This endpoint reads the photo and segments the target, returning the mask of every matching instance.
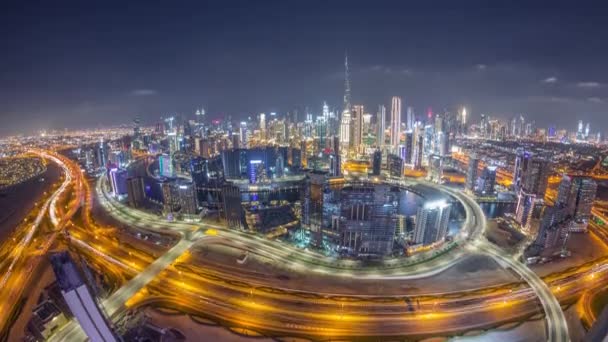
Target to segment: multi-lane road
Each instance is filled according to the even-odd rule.
[[[246,328],[274,336],[343,337],[385,335],[395,336],[412,335],[424,336],[484,328],[524,318],[539,311],[538,299],[547,319],[547,338],[552,341],[568,341],[568,329],[558,300],[566,300],[577,296],[588,286],[599,287],[608,276],[605,267],[582,266],[574,273],[554,275],[548,285],[528,268],[484,239],[485,215],[474,201],[459,192],[442,188],[463,203],[468,216],[456,243],[460,246],[426,263],[404,263],[389,260],[385,267],[360,271],[356,263],[339,261],[279,243],[226,229],[220,224],[209,223],[195,224],[162,221],[156,216],[125,207],[105,194],[99,181],[97,188],[100,203],[111,216],[133,228],[182,235],[181,240],[167,251],[159,247],[140,247],[118,244],[115,238],[103,233],[90,219],[91,193],[87,183],[71,182],[72,186],[84,184],[69,203],[85,203],[83,226],[68,222],[74,210],[63,210],[59,204],[55,209],[57,225],[64,223],[71,236],[70,243],[103,272],[114,276],[122,286],[103,302],[108,312],[115,316],[125,309],[143,305],[169,306],[217,320],[228,326]],[[371,293],[348,295],[324,291],[323,286],[313,289],[297,289],[286,287],[275,277],[230,266],[220,267],[199,266],[196,259],[186,251],[195,244],[220,243],[248,250],[296,272],[317,272],[319,276],[338,277],[377,279],[386,282],[397,282],[406,279],[430,277],[452,266],[469,253],[486,254],[519,275],[523,282],[489,288],[451,293],[404,294],[387,296]],[[85,337],[75,324],[71,323],[54,336],[55,340],[80,340]],[[73,162],[68,172],[80,172]],[[159,253],[163,254],[159,259],[152,256]],[[596,282],[580,282],[593,278]]]
[[[6,323],[10,322],[10,318],[17,308],[17,303],[22,297],[23,292],[27,287],[36,268],[41,260],[40,256],[44,256],[53,243],[62,224],[74,214],[78,207],[77,201],[70,201],[68,205],[63,207],[58,203],[66,203],[65,198],[69,189],[75,189],[76,196],[80,196],[80,180],[79,168],[71,169],[74,165],[70,162],[66,163],[65,158],[55,154],[37,150],[32,152],[62,167],[64,178],[62,184],[47,198],[42,206],[33,208],[36,212],[36,219],[29,225],[24,226],[22,230],[15,232],[16,237],[8,241],[2,248],[10,251],[3,260],[3,264],[7,265],[0,279],[0,330],[4,331]],[[44,238],[44,242],[39,243],[36,237],[40,232],[42,226],[47,223],[47,218],[53,228],[54,232]],[[60,219],[57,215],[62,215]]]

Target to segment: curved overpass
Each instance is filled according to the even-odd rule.
[[[468,250],[472,252],[479,252],[489,255],[503,265],[509,266],[528,283],[540,300],[547,319],[547,335],[550,341],[569,341],[568,332],[564,316],[559,304],[545,283],[528,268],[486,241],[483,236],[486,226],[486,221],[482,210],[471,198],[449,188],[441,187],[441,189],[449,193],[460,201],[465,209],[467,217],[463,228],[457,237],[457,242],[463,242],[469,246]],[[222,229],[222,234],[227,240],[253,248],[262,250],[276,259],[282,259],[285,252],[291,253],[295,250],[307,257],[318,257],[312,253],[308,253],[292,248],[288,248],[267,240],[238,232]],[[114,215],[121,214],[117,215],[130,224],[149,224],[153,227],[165,228],[170,227],[182,230],[189,230],[198,227],[192,224],[174,223],[159,224],[157,217],[146,217],[147,214],[123,208],[112,202],[112,198],[106,197],[106,205]],[[426,277],[440,272],[444,269],[434,264],[430,269],[418,269],[410,275],[404,275],[399,272],[393,275],[376,272],[368,276],[374,279],[390,278],[405,279],[409,276],[416,277]],[[361,277],[361,274],[346,272],[342,274],[333,270],[325,270],[321,272],[342,275],[348,275]],[[443,267],[447,268],[449,264],[457,262],[454,258],[447,263],[443,263]]]

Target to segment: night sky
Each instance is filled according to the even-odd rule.
[[[551,124],[574,130],[578,119],[591,122],[591,131],[608,131],[608,8],[586,2],[555,2],[504,1],[490,6],[489,1],[418,1],[414,2],[350,1],[217,1],[212,3],[172,1],[154,2],[98,1],[94,2],[34,1],[7,1],[0,3],[0,134],[29,133],[45,128],[93,128],[130,122],[137,115],[150,124],[171,113],[192,115],[196,107],[204,106],[213,119],[229,113],[236,120],[261,112],[281,112],[307,107],[318,114],[325,99],[331,107],[340,107],[343,91],[343,63],[345,50],[349,55],[353,103],[366,105],[374,114],[379,103],[389,105],[391,96],[398,95],[420,115],[430,106],[436,111],[466,105],[475,121],[481,113],[506,118],[522,113],[544,128]]]

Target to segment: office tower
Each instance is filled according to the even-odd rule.
[[[588,221],[591,219],[591,212],[597,191],[597,183],[588,177],[573,177],[570,193],[567,205],[567,212],[571,217],[572,221],[570,227],[570,232],[581,232],[587,230]]]
[[[111,342],[118,341],[115,336],[108,321],[98,306],[94,297],[78,272],[75,264],[67,252],[62,252],[51,255],[51,263],[63,296],[71,311],[84,331],[90,341]]]
[[[538,200],[544,199],[549,177],[551,172],[551,167],[549,162],[543,159],[535,158],[524,158],[522,182],[522,187],[526,192],[535,194]]]
[[[396,96],[392,97],[391,116],[391,146],[396,153],[400,142],[401,118],[401,98]]]
[[[393,204],[394,199],[389,186],[381,185],[362,184],[343,189],[341,195],[339,230],[339,247],[354,255],[367,254],[385,255],[392,252],[396,223],[395,214],[396,208]]]
[[[317,139],[318,143],[318,149],[321,150],[325,148],[326,147],[327,139],[327,123],[324,118],[325,117],[319,116],[318,116],[315,123],[315,133],[314,137]]]
[[[174,177],[173,161],[170,155],[169,155],[164,154],[160,155],[158,159],[159,163],[159,172],[161,176],[168,177]]]
[[[377,141],[376,146],[381,149],[385,145],[385,141],[386,119],[386,109],[384,105],[379,105],[378,111],[377,114]]]
[[[136,139],[140,137],[140,123],[141,121],[138,115],[133,120],[133,137]]]
[[[127,182],[128,174],[127,170],[122,169],[112,168],[109,173],[111,186],[114,196],[121,196],[127,194]]]
[[[195,185],[193,182],[185,181],[180,181],[175,184],[177,188],[175,193],[177,194],[177,201],[180,208],[180,213],[187,215],[196,215],[198,210],[198,204]]]
[[[282,178],[284,175],[285,167],[285,163],[284,158],[282,154],[279,154],[276,159],[275,164],[275,170],[274,177],[277,178]]]
[[[231,134],[231,144],[233,149],[237,149],[241,147],[240,144],[240,134],[235,132]]]
[[[354,132],[352,141],[353,149],[358,152],[361,150],[362,141],[363,135],[363,124],[364,106],[360,105],[354,105],[353,108],[353,115],[354,123],[353,132]]]
[[[248,147],[249,137],[249,133],[246,121],[242,121],[241,123],[240,121],[239,132],[240,146],[244,147],[242,148],[246,148]]]
[[[461,134],[467,134],[467,111],[465,107],[463,107],[461,113]]]
[[[466,181],[465,188],[471,192],[475,190],[477,182],[477,176],[479,164],[479,160],[476,154],[472,154],[469,158],[467,177]]]
[[[266,171],[264,162],[261,160],[250,160],[248,170],[249,180],[250,184],[255,184],[266,181],[267,179]]]
[[[387,161],[389,174],[391,177],[395,177],[399,178],[402,177],[403,173],[403,159],[401,158],[397,155],[393,154],[389,154],[388,159],[388,163]]]
[[[478,183],[478,193],[485,196],[490,195],[494,195],[495,191],[494,189],[496,181],[496,172],[497,166],[486,166],[482,172],[482,174],[479,178]]]
[[[99,146],[97,149],[97,166],[101,168],[106,167],[108,160],[108,150],[109,148],[106,141],[105,143],[102,138],[100,142]]]
[[[525,231],[530,231],[531,220],[535,202],[536,202],[536,195],[533,193],[528,193],[521,189],[518,196],[518,201],[516,211],[516,220]]]
[[[585,139],[588,139],[590,132],[590,123],[588,122],[585,127],[584,136]]]
[[[373,175],[378,176],[380,175],[381,169],[382,158],[382,154],[381,150],[375,150],[373,154],[372,173]]]
[[[265,113],[261,113],[259,116],[259,120],[260,138],[263,140],[267,139],[266,138],[266,118]]]
[[[404,148],[405,148],[404,163],[408,164],[412,164],[413,153],[414,143],[414,136],[412,131],[407,131],[405,134],[405,143]]]
[[[510,136],[512,137],[516,137],[517,135],[517,118],[515,117],[513,117],[510,123]]]
[[[416,216],[416,223],[414,231],[414,236],[413,240],[415,244],[419,244],[428,245],[442,240],[446,238],[448,231],[449,221],[451,209],[451,205],[444,200],[439,200],[435,201],[431,201],[418,208]]]
[[[424,140],[423,155],[423,159],[425,160],[429,160],[430,155],[434,154],[436,144],[434,130],[434,125],[425,125],[423,131]]]
[[[244,229],[244,217],[243,208],[241,202],[241,195],[239,187],[234,185],[230,182],[226,182],[222,187],[222,197],[223,201],[224,217],[226,221],[229,228],[240,229]]]
[[[127,190],[128,202],[131,207],[138,208],[142,206],[144,202],[145,198],[144,191],[144,183],[142,177],[132,177],[127,179]]]
[[[429,158],[429,170],[430,168],[429,176],[429,180],[436,183],[440,184],[442,182],[443,172],[443,161],[441,156],[433,154]]]
[[[351,136],[350,132],[351,130],[351,122],[350,111],[343,111],[342,116],[340,128],[340,141],[342,145],[342,149],[344,153],[350,148]]]
[[[424,152],[424,133],[421,125],[419,122],[416,124],[416,128],[414,132],[414,146],[413,161],[414,169],[418,170],[422,169],[422,163]]]
[[[518,194],[522,187],[522,180],[524,168],[524,164],[527,164],[527,160],[530,158],[530,154],[520,147],[521,148],[517,148],[514,162],[513,179],[512,187],[514,191]],[[514,121],[515,123],[515,118]]]
[[[557,195],[555,202],[555,206],[567,209],[569,201],[571,190],[572,192],[572,177],[566,174],[563,174],[558,188]]]
[[[407,107],[406,130],[410,131],[414,129],[415,119],[415,115],[413,109],[413,107],[409,106]]]
[[[333,136],[332,141],[333,141],[332,146],[335,168],[333,174],[333,176],[337,177],[341,177],[342,176],[341,169],[341,164],[342,158],[340,146],[340,140],[338,136]]]
[[[163,210],[165,214],[174,212],[178,207],[178,201],[173,184],[167,180],[163,180],[160,184],[162,194]]]
[[[205,109],[201,107],[201,109],[197,109],[195,113],[195,115],[196,123],[200,125],[204,124],[205,114]]]
[[[448,139],[448,135],[443,132],[438,132],[437,134],[436,149],[436,153],[443,157],[448,155],[448,143],[449,145]]]
[[[372,123],[372,115],[369,113],[364,113],[362,122],[363,126],[362,131],[362,136],[361,141],[362,139],[362,144],[366,145],[366,142],[364,138],[370,134],[371,133]]]
[[[542,217],[539,228],[539,231],[534,242],[535,245],[545,249],[553,248],[561,246],[566,242],[568,233],[568,226],[564,219],[563,212],[562,214],[563,209],[555,206],[551,207],[545,207],[541,216]]]

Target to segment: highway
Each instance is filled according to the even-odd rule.
[[[562,300],[574,299],[587,288],[598,288],[608,277],[606,267],[581,266],[576,271],[548,276],[549,287],[525,266],[484,240],[485,218],[479,206],[469,198],[456,191],[444,189],[463,202],[467,216],[464,228],[455,240],[459,246],[431,266],[415,267],[389,263],[387,268],[358,272],[356,263],[344,262],[240,232],[236,232],[214,223],[197,224],[161,221],[157,216],[126,208],[107,197],[103,190],[97,192],[101,205],[115,218],[135,228],[182,234],[184,238],[158,258],[153,257],[163,246],[144,248],[118,243],[112,231],[95,225],[90,216],[92,192],[85,181],[83,193],[75,193],[72,206],[84,199],[83,226],[67,223],[70,244],[104,273],[116,278],[123,285],[102,303],[112,317],[124,310],[144,305],[168,305],[218,320],[227,326],[245,327],[274,336],[368,336],[381,335],[402,336],[406,332],[415,332],[421,335],[437,334],[484,328],[520,319],[539,311],[535,298],[539,299],[547,318],[547,335],[550,341],[568,341],[568,330],[555,294]],[[322,289],[295,289],[282,286],[276,278],[230,266],[213,268],[201,267],[185,252],[195,244],[227,244],[254,251],[278,264],[287,263],[294,272],[314,272],[331,277],[350,277],[395,282],[432,276],[457,263],[460,257],[474,253],[488,254],[504,266],[513,269],[525,282],[484,289],[447,293],[404,294],[384,296],[370,293],[355,295],[327,292]],[[61,329],[55,340],[79,340],[82,336],[72,324]],[[68,222],[74,211],[57,205],[54,209],[57,223]],[[211,228],[218,234],[203,235],[201,231]],[[80,171],[70,166],[71,173]],[[260,313],[252,317],[251,311]]]
[[[25,231],[18,231],[13,235],[18,236],[22,235],[21,240],[14,237],[5,244],[2,249],[10,250],[3,262],[7,262],[8,266],[0,281],[0,323],[0,330],[5,329],[4,324],[9,322],[9,317],[16,308],[16,304],[30,280],[40,260],[37,256],[45,255],[54,241],[55,235],[48,236],[42,245],[37,243],[37,237],[46,217],[50,217],[51,224],[57,226],[59,223],[55,214],[59,211],[58,204],[59,199],[66,195],[66,191],[73,185],[72,170],[57,156],[45,152],[31,151],[59,165],[63,169],[64,179],[60,187],[51,194],[41,207],[33,209],[38,211],[35,219],[31,225],[24,227]],[[70,213],[75,212],[77,206],[73,204]],[[65,217],[70,217],[69,212]]]
[[[150,264],[144,271],[140,272],[117,291],[113,293],[110,297],[102,302],[104,311],[109,317],[113,317],[119,310],[123,309],[126,302],[155,278],[162,271],[174,262],[188,250],[196,240],[205,239],[205,236],[199,237],[197,233],[193,239],[183,239],[179,242],[167,252]],[[85,340],[86,336],[76,321],[72,320],[59,331],[53,335],[50,341],[76,341]]]

